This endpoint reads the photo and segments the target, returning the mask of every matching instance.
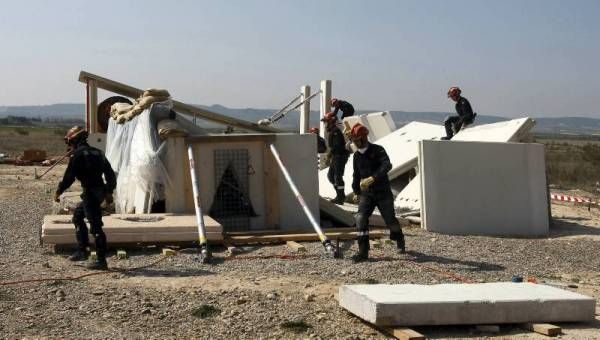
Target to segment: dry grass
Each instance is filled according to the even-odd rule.
[[[12,158],[22,154],[25,149],[41,149],[46,151],[49,157],[62,155],[66,152],[66,148],[63,139],[66,129],[54,128],[30,127],[16,127],[0,126],[0,153],[6,153]]]

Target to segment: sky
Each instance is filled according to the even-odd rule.
[[[600,91],[600,1],[508,0],[439,1],[371,0],[312,0],[134,1],[0,0],[0,81],[0,105],[36,105],[85,102],[84,86],[77,81],[79,71],[84,70],[141,88],[167,88],[176,99],[189,103],[244,108],[280,108],[298,94],[302,85],[311,85],[315,91],[323,78],[333,80],[333,96],[349,100],[358,110],[453,111],[453,104],[445,97],[449,86],[459,86],[479,114],[517,117],[525,115],[539,117],[577,116],[600,117],[599,95]]]

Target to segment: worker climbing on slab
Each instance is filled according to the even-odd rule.
[[[345,200],[345,184],[343,178],[346,163],[347,163],[350,153],[346,147],[346,142],[341,128],[342,126],[334,112],[328,112],[321,120],[326,123],[329,150],[326,156],[326,163],[330,162],[327,176],[329,181],[334,186],[336,193],[336,197],[330,201],[333,203],[342,205]]]
[[[369,130],[358,122],[350,129],[350,136],[357,149],[353,157],[353,180],[352,185],[354,202],[358,203],[358,211],[355,218],[358,234],[357,240],[359,251],[352,258],[355,263],[368,260],[369,242],[369,219],[373,212],[375,207],[377,207],[390,231],[390,239],[396,241],[398,249],[401,253],[405,253],[405,245],[404,236],[399,222],[395,215],[394,200],[387,173],[393,167],[385,150],[381,145],[369,143],[368,138]]]
[[[465,126],[472,124],[476,116],[468,100],[461,96],[461,89],[458,87],[451,87],[448,91],[447,96],[455,102],[455,108],[458,115],[456,116],[450,116],[445,119],[444,124],[446,132],[446,136],[441,138],[443,140],[449,140]]]
[[[311,127],[309,130],[309,133],[316,135],[317,139],[317,151],[319,154],[328,152],[327,151],[327,147],[325,139],[319,135],[319,129],[315,127]]]
[[[332,98],[330,102],[331,105],[334,110],[334,115],[338,116],[337,115],[340,110],[342,111],[342,115],[340,120],[342,120],[347,117],[355,115],[354,114],[355,110],[353,106],[353,105],[346,101],[340,100],[336,98]]]
[[[88,265],[88,269],[103,270],[107,269],[106,255],[107,247],[107,240],[103,228],[101,204],[104,200],[108,205],[113,202],[113,192],[116,186],[116,176],[109,162],[104,155],[101,150],[89,146],[87,142],[88,132],[79,126],[75,126],[69,130],[64,138],[65,142],[72,154],[62,180],[59,184],[54,196],[54,202],[60,202],[60,195],[68,189],[76,179],[80,181],[83,189],[82,200],[75,209],[72,220],[76,230],[76,236],[78,247],[77,251],[68,258],[72,261],[83,261],[88,259],[87,249],[89,245],[88,230],[84,217],[89,221],[91,233],[95,239],[97,257],[96,261]]]

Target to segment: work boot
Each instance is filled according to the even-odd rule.
[[[368,260],[368,255],[370,246],[369,241],[369,237],[368,235],[366,236],[359,236],[357,239],[358,247],[359,249],[358,253],[352,256],[352,259],[354,263],[363,262]]]
[[[88,259],[88,255],[86,250],[80,249],[79,249],[73,253],[68,259],[75,262],[78,261],[84,261]]]
[[[94,270],[107,270],[108,268],[107,263],[105,259],[99,259],[95,261],[90,263],[87,265],[87,269]]]
[[[406,252],[405,247],[405,241],[404,236],[401,229],[398,231],[394,231],[390,232],[390,239],[396,241],[397,247],[399,253],[403,254]]]
[[[446,136],[442,137],[441,136],[441,140],[451,140],[452,137]]]
[[[336,196],[335,198],[330,200],[330,202],[335,203],[333,204],[343,205],[345,201],[345,195],[344,190],[336,190],[337,195]]]

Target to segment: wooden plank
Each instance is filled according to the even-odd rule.
[[[305,252],[306,250],[305,246],[301,244],[294,241],[287,241],[286,243],[287,247],[296,252]]]
[[[263,160],[264,182],[265,212],[265,227],[269,229],[280,229],[280,225],[279,218],[280,220],[279,189],[279,170],[275,160],[266,144],[265,143],[263,150]]]
[[[288,241],[317,241],[320,239],[316,234],[313,233],[309,234],[288,234],[272,235],[226,236],[225,238],[227,242],[238,245],[242,244],[261,243],[285,243]],[[346,240],[353,240],[357,238],[356,232],[335,232],[333,233],[326,233],[329,238],[335,240],[335,239]],[[372,231],[370,234],[370,239],[381,238],[386,236],[385,232],[381,231]]]
[[[404,340],[425,340],[426,338],[424,335],[409,328],[387,328],[386,331],[391,335],[397,339]]]
[[[522,328],[531,331],[544,335],[549,336],[555,336],[560,335],[562,331],[561,327],[546,323],[528,323],[522,325]]]
[[[154,233],[150,234],[142,233],[120,233],[114,234],[106,233],[108,244],[114,244],[143,243],[158,243],[181,242],[195,242],[198,240],[198,236],[197,232],[191,232],[187,233]],[[43,235],[42,240],[44,244],[66,245],[76,244],[75,232],[71,234],[59,235]],[[207,238],[209,243],[223,243],[223,237],[222,233],[213,233],[207,232]],[[93,242],[93,235],[89,234],[90,241]]]

